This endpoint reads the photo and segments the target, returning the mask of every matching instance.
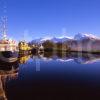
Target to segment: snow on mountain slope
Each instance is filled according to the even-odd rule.
[[[97,37],[91,34],[87,34],[79,33],[75,35],[74,39],[77,40],[90,39],[100,39],[100,38]]]
[[[79,41],[87,39],[92,40],[100,40],[100,38],[95,36],[91,34],[87,34],[79,33],[75,35],[74,38],[65,36],[55,37],[47,37],[35,39],[30,42],[31,43],[33,44],[34,43],[38,44],[36,43],[42,43],[48,40],[55,43],[59,42],[63,42],[72,40]]]
[[[72,38],[66,36],[62,36],[60,37],[53,37],[49,38],[51,37],[46,37],[42,39],[41,38],[41,42],[43,42],[47,40],[49,40],[55,43],[60,42],[62,42],[72,39]]]
[[[36,39],[32,40],[31,43],[42,43],[48,40],[54,42],[54,43],[67,41],[67,40],[71,40],[72,38],[65,36],[61,36],[63,37],[47,37]]]

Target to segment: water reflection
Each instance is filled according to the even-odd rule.
[[[68,53],[64,52],[52,53],[54,52],[43,52],[41,53],[32,55],[31,53],[31,55],[27,55],[25,56],[19,57],[19,63],[22,63],[20,64],[25,63],[31,58],[34,59],[38,59],[36,58],[47,61],[52,60],[56,60],[62,62],[74,61],[75,62],[81,64],[86,64],[93,63],[99,61],[100,61],[100,54],[85,53],[75,52]]]
[[[24,64],[33,56],[31,55],[26,55],[22,56],[19,56],[18,60],[19,62],[19,64]]]
[[[38,54],[22,55],[24,56],[20,55],[19,56],[16,62],[10,63],[0,62],[0,100],[7,100],[7,95],[6,97],[8,85],[9,81],[19,79],[17,78],[22,76],[18,76],[19,71],[19,67],[20,68],[23,66],[19,66],[25,64],[29,61],[31,60],[29,59],[33,60],[33,63],[35,59],[36,61],[36,65],[37,63],[36,67],[37,65],[38,67],[40,60],[45,61],[53,61],[51,60],[55,61],[62,62],[68,63],[66,62],[72,61],[80,64],[84,64],[93,63],[99,61],[100,61],[100,55],[98,54],[82,53],[70,52],[72,53],[60,52],[55,53],[53,52],[43,52]],[[37,68],[37,71],[39,71],[39,68]],[[42,65],[45,66],[45,65],[46,64]],[[29,70],[31,70],[30,68]],[[25,71],[24,69],[23,71]],[[42,77],[41,75],[40,77]],[[49,71],[48,72],[49,74]],[[22,72],[21,73],[22,75]],[[41,79],[40,80],[41,82]]]
[[[18,72],[19,66],[18,62],[10,63],[8,63],[0,62],[0,100],[7,100],[6,95],[5,89],[6,89],[7,82],[13,79],[16,79],[18,75]]]

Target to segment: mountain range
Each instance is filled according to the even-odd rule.
[[[48,37],[36,39],[31,41],[30,43],[33,44],[39,44],[43,43],[48,40],[54,43],[66,43],[66,45],[68,45],[71,50],[74,51],[91,51],[96,52],[100,51],[100,38],[94,35],[90,34],[87,34],[80,33],[76,34],[73,38],[65,36],[59,37],[55,37],[49,38],[51,37],[46,38]]]
[[[60,42],[64,42],[70,40],[77,40],[77,41],[85,39],[93,39],[100,40],[100,38],[96,37],[95,35],[89,34],[77,33],[79,34],[77,34],[73,37],[74,38],[65,36],[57,37],[47,37],[35,39],[30,42],[33,43],[31,42],[36,43],[43,43],[45,41],[49,40],[55,43]]]

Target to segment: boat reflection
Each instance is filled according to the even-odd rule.
[[[7,100],[6,93],[6,86],[7,84],[5,83],[13,79],[16,79],[18,75],[19,66],[18,62],[10,63],[6,64],[2,62],[2,64],[0,61],[0,100]]]

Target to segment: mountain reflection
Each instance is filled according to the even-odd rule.
[[[32,58],[35,59],[38,57],[39,59],[46,60],[55,60],[63,62],[73,61],[80,64],[84,64],[93,63],[99,61],[100,61],[100,54],[85,53],[77,52],[72,52],[68,53],[64,52],[56,52],[58,53],[50,52],[43,52],[45,53],[41,53],[36,55],[32,55]]]
[[[73,61],[80,64],[84,64],[93,63],[99,61],[100,61],[100,54],[83,53],[81,53],[77,52],[79,53],[73,52],[69,53],[63,52],[56,52],[58,53],[52,52],[41,52],[37,54],[25,55],[19,55],[18,60],[16,62],[10,63],[0,62],[0,100],[7,100],[6,95],[7,84],[10,80],[14,80],[18,77],[18,73],[20,64],[24,64],[28,62],[28,60],[32,59],[34,62],[34,59],[39,59],[44,61],[48,61],[55,60],[61,62],[66,62],[66,63],[70,61]]]
[[[85,53],[83,53],[77,52],[79,53],[73,52],[70,53],[62,52],[55,53],[51,52],[45,52],[43,53],[31,55],[28,55],[20,57],[19,58],[19,63],[21,63],[22,64],[27,62],[30,58],[35,59],[40,58],[38,59],[47,60],[55,60],[65,62],[71,61],[72,60],[76,62],[77,63],[84,64],[93,63],[99,61],[100,61],[100,54]]]
[[[84,64],[93,63],[99,61],[100,61],[100,54],[87,53],[77,52],[42,52],[38,53],[32,54],[27,55],[29,54],[21,55],[20,54],[15,62],[17,62],[19,64],[25,64],[28,60],[33,59],[37,59],[37,58],[41,60],[49,61],[50,60],[54,60],[58,61],[63,62],[73,61],[80,64]],[[6,64],[5,62],[1,62],[0,60],[0,66],[1,64],[0,71],[2,68],[5,69],[3,68],[8,68],[10,67],[1,67],[6,65],[9,66],[10,66],[13,64],[11,63],[10,62]]]

